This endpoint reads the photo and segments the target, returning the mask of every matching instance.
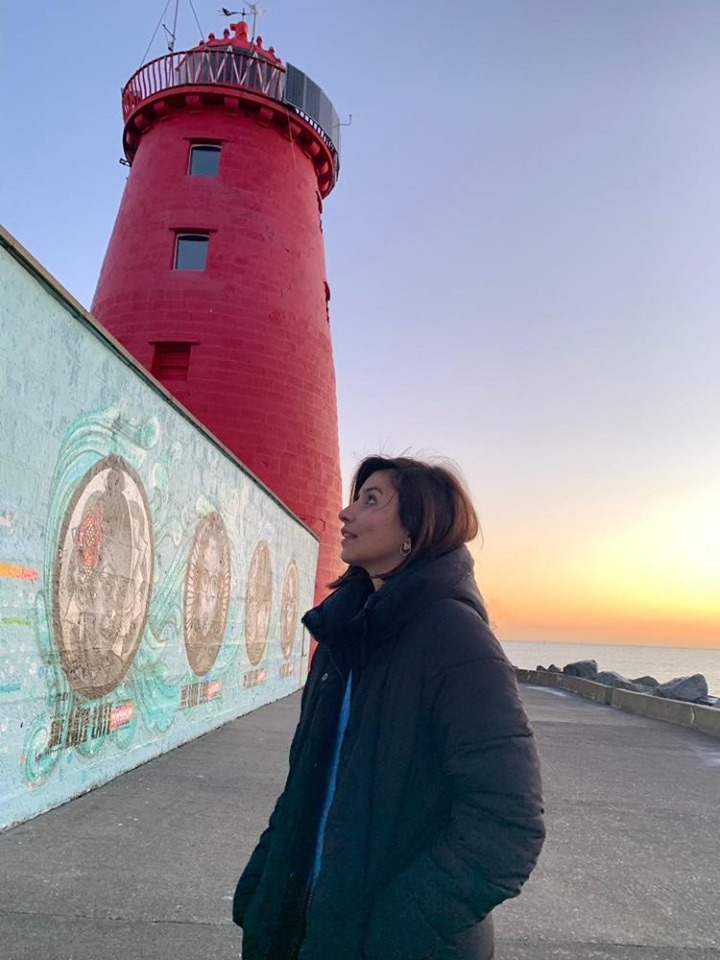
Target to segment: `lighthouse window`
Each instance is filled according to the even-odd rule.
[[[190,153],[189,174],[193,176],[218,176],[221,147],[217,145],[203,144],[191,145]]]
[[[206,266],[209,238],[208,234],[181,234],[176,237],[175,270],[187,270],[204,271]]]

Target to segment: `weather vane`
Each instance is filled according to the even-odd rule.
[[[245,18],[249,15],[252,15],[251,38],[252,42],[255,38],[256,32],[257,18],[266,15],[268,11],[266,8],[261,7],[256,3],[247,3],[248,11],[243,7],[240,11],[230,10],[224,7],[220,8],[220,14],[227,17],[239,15]]]

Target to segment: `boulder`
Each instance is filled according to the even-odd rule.
[[[563,672],[562,671],[559,667],[554,664],[550,664],[546,671],[559,674]]]
[[[597,682],[601,683],[607,686],[619,688],[641,693],[647,692],[649,688],[642,686],[635,682],[628,679],[614,671],[600,671],[597,676]]]
[[[546,668],[545,667],[541,665],[537,665],[535,669],[537,673],[538,672],[546,672]]]
[[[596,660],[581,660],[566,665],[563,669],[563,674],[593,681],[597,681],[598,672]]]
[[[597,682],[610,686],[617,686],[629,682],[629,680],[615,671],[600,671],[597,675]]]
[[[689,677],[679,677],[659,685],[654,691],[656,695],[670,699],[680,700],[688,702],[694,702],[708,696],[708,685],[705,677],[701,674],[696,674]]]
[[[634,678],[631,682],[644,687],[648,687],[653,689],[659,686],[659,681],[653,677],[648,675],[643,676],[638,678]]]

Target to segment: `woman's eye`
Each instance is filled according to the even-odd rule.
[[[366,503],[370,505],[376,504],[377,502],[375,495],[371,494],[369,494],[366,498]]]

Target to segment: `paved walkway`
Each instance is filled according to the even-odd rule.
[[[266,820],[285,773],[286,753],[300,703],[297,695],[231,723],[68,804],[0,835],[0,957],[4,960],[238,960],[239,931],[230,922],[230,904],[236,878]],[[521,897],[496,911],[499,960],[720,960],[720,741],[681,728],[625,714],[555,690],[525,687],[522,692],[539,739],[546,784],[549,836],[540,864]]]

